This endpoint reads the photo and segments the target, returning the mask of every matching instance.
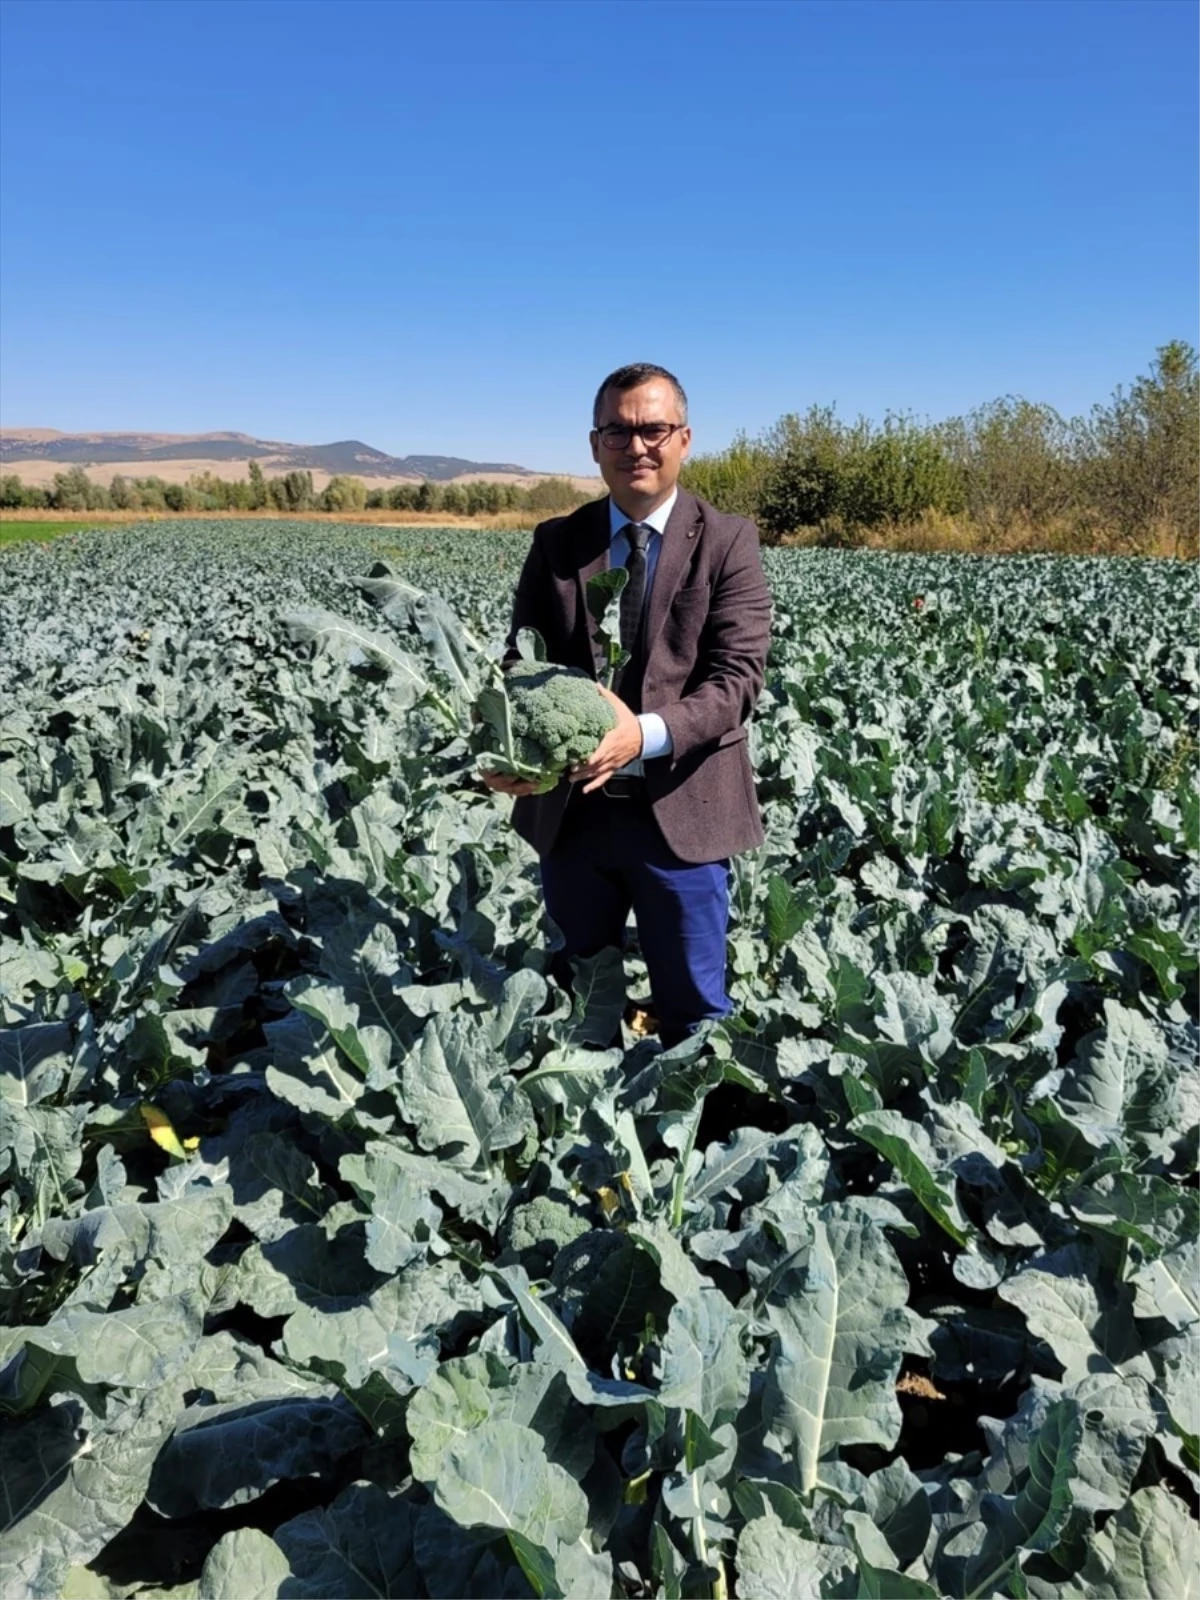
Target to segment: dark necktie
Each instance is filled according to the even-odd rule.
[[[628,523],[623,531],[631,546],[625,566],[630,578],[621,594],[619,615],[621,644],[631,657],[636,654],[647,583],[647,546],[653,529],[648,524]]]

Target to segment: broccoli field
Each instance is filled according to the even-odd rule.
[[[776,616],[766,688],[751,732],[768,843],[736,863],[729,964],[736,1016],[668,1053],[647,1033],[637,945],[579,965],[572,997],[553,983],[533,859],[474,773],[467,708],[483,662],[498,655],[524,535],[176,520],[12,547],[0,554],[0,1372],[5,1598],[665,1597],[1130,1597],[1200,1596],[1200,1340],[1196,904],[1200,879],[1195,572],[1170,563],[765,551]]]

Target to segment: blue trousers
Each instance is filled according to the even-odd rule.
[[[622,948],[628,913],[633,910],[663,1044],[668,1047],[681,1041],[704,1019],[724,1017],[733,1009],[725,988],[730,873],[728,859],[698,865],[684,862],[669,849],[646,802],[573,794],[555,847],[540,863],[546,910],[564,934],[566,957],[594,955],[608,946]]]

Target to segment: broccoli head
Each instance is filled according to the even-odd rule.
[[[559,1250],[590,1230],[588,1222],[565,1203],[547,1196],[541,1196],[513,1208],[501,1230],[501,1237],[508,1250],[518,1257],[531,1276],[541,1276],[549,1271]]]
[[[475,703],[479,721],[473,741],[482,769],[520,777],[537,783],[537,793],[549,792],[569,768],[587,759],[616,723],[616,713],[600,693],[596,681],[583,671],[541,661],[517,661],[505,675],[503,683],[490,683]]]

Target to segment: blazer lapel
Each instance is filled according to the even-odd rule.
[[[699,506],[694,497],[681,489],[666,526],[655,570],[646,620],[645,649],[647,658],[664,623],[673,598],[692,559],[702,532],[703,521]]]
[[[588,645],[588,655],[592,671],[595,672],[595,626],[587,605],[586,585],[593,576],[609,567],[611,539],[610,526],[609,497],[596,502],[581,530],[576,548],[575,561],[577,568],[578,602],[578,615],[582,620]]]

